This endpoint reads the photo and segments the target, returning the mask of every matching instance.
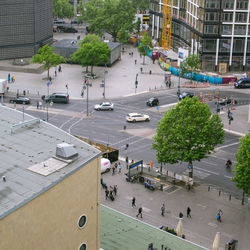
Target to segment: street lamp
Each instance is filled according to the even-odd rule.
[[[138,73],[136,74],[135,85],[135,92],[136,94],[136,90],[137,88],[138,82],[137,77],[138,79]]]
[[[86,113],[87,117],[89,115],[88,108],[88,87],[92,87],[92,83],[90,83],[88,78],[86,75],[85,78],[83,89],[86,89],[87,91],[87,115]]]
[[[49,118],[48,114],[48,110],[49,100],[48,99],[46,107],[47,109],[47,113],[46,111],[47,114],[47,118],[46,116],[47,123]],[[47,94],[49,97],[49,87],[51,83],[50,81],[48,82],[47,83]]]

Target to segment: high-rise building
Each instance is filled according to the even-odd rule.
[[[250,14],[250,7],[249,0],[173,0],[172,15],[172,35],[171,44],[173,49],[184,48],[188,49],[192,53],[200,52],[202,64],[202,69],[208,71],[219,71],[222,65],[228,71],[250,71]],[[150,25],[151,35],[161,43],[163,7],[164,0],[151,0],[150,9],[151,18]]]
[[[52,4],[52,0],[1,0],[0,3],[0,59],[6,59],[30,57],[37,53],[38,49],[45,44],[52,42],[53,36],[53,23]]]

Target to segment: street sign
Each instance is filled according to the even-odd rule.
[[[140,161],[139,161],[130,165],[129,164],[129,169],[131,169],[138,166],[143,164],[143,160],[142,160]]]

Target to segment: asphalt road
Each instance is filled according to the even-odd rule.
[[[131,160],[142,160],[146,163],[153,162],[153,167],[160,167],[156,160],[155,151],[151,149],[153,135],[158,122],[161,118],[163,113],[157,111],[156,107],[152,108],[147,107],[145,103],[148,98],[153,96],[157,96],[160,102],[160,106],[166,106],[177,102],[176,89],[171,89],[114,99],[112,101],[115,106],[114,111],[94,111],[94,105],[103,100],[89,102],[88,109],[90,117],[86,117],[86,110],[87,108],[86,99],[80,100],[73,100],[68,104],[55,104],[49,107],[48,112],[49,122],[58,127],[72,134],[83,136],[91,140],[105,144],[119,149],[121,158],[125,158],[127,154]],[[231,181],[233,174],[232,169],[225,169],[225,161],[228,159],[235,159],[234,155],[237,151],[239,144],[239,137],[226,132],[224,143],[216,147],[216,152],[200,162],[194,162],[194,175],[195,181],[208,184],[236,195],[240,194]],[[237,99],[239,105],[247,103],[249,98],[248,94],[225,91],[219,93],[215,90],[211,91],[202,91],[204,96],[219,94],[221,98],[226,96]],[[126,114],[132,112],[139,112],[149,114],[151,118],[150,122],[132,123],[127,123],[125,119]],[[36,100],[33,100],[31,105],[24,107],[26,112],[42,119],[46,120],[47,114],[46,109],[42,110],[35,108]],[[188,175],[187,163],[183,163],[174,165],[166,164],[163,167],[178,174],[185,173]],[[208,102],[212,112],[216,112],[215,99]],[[17,105],[17,109],[22,109],[22,105]],[[128,150],[125,149],[126,144],[129,144]],[[200,91],[195,94],[200,96]],[[9,105],[13,108],[13,103]],[[8,98],[4,100],[8,102]]]

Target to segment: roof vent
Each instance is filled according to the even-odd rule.
[[[77,151],[76,150],[73,146],[73,145],[66,143],[60,143],[62,144],[57,144],[56,152],[56,156],[59,157],[66,159],[73,158],[73,157],[78,155]]]

